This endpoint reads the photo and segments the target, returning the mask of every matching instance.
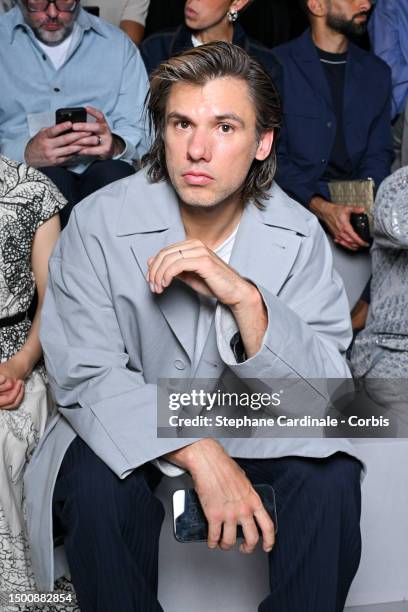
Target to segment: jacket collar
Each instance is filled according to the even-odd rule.
[[[302,35],[289,44],[291,48],[291,54],[294,60],[299,66],[304,73],[313,90],[321,93],[330,107],[333,105],[331,93],[323,67],[321,64],[317,49],[312,39],[310,27]],[[365,56],[365,52],[356,45],[349,41],[345,81],[345,107],[347,108],[354,94],[354,85],[359,86],[364,72],[362,65]],[[317,69],[312,69],[314,64]]]
[[[168,181],[163,181],[159,183],[149,183],[146,168],[137,173],[129,183],[128,190],[128,197],[123,201],[116,228],[116,236],[160,232],[171,228],[175,229],[180,227],[181,220],[178,200],[174,190]],[[292,231],[304,236],[310,235],[310,229],[303,209],[299,209],[299,205],[289,198],[275,182],[269,192],[270,198],[264,202],[264,209],[260,210],[251,203],[247,203],[247,211],[259,223]],[[145,206],[130,206],[128,201],[133,201],[139,198],[148,200]]]
[[[170,48],[170,55],[172,56],[177,54],[192,47],[192,36],[194,35],[194,31],[187,27],[187,26],[183,24],[175,31]],[[235,24],[234,27],[233,44],[241,47],[248,51],[249,47],[249,41],[243,29],[239,24]]]
[[[319,58],[316,47],[313,41],[310,28],[307,28],[300,36],[287,44],[290,45],[292,54],[298,62],[302,62],[307,63],[315,60]],[[355,44],[349,40],[348,45],[348,55],[355,61],[361,62],[366,53]]]

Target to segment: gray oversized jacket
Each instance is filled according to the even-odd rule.
[[[180,282],[175,282],[161,295],[153,295],[146,284],[147,259],[165,246],[185,239],[177,198],[169,183],[148,184],[145,171],[114,183],[97,192],[76,207],[51,259],[49,283],[43,311],[41,336],[51,385],[59,406],[59,412],[42,439],[26,472],[28,523],[34,569],[39,590],[52,590],[54,576],[51,501],[58,470],[67,448],[76,435],[80,435],[96,454],[121,478],[142,464],[187,444],[190,440],[158,438],[156,434],[157,378],[185,378],[216,379],[225,376],[233,387],[246,379],[298,378],[306,394],[319,403],[325,392],[306,379],[341,378],[351,376],[343,356],[351,337],[347,300],[342,283],[332,267],[331,250],[316,217],[292,200],[275,184],[263,211],[249,203],[244,210],[229,265],[258,286],[268,310],[269,323],[260,352],[243,363],[236,363],[229,345],[233,323],[229,310],[219,305],[196,372],[191,369],[199,304],[193,292]],[[222,443],[231,456],[264,458],[292,455],[312,457],[326,457],[339,450],[355,455],[353,447],[347,440],[304,438],[259,439],[223,438]],[[295,412],[303,407],[293,406]]]

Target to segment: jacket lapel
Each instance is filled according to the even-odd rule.
[[[359,152],[355,145],[361,140],[356,135],[362,128],[364,124],[365,108],[367,101],[367,97],[365,92],[370,91],[370,84],[367,79],[369,72],[364,70],[363,59],[364,57],[358,47],[349,42],[349,49],[346,69],[344,91],[343,111],[345,138],[349,155],[352,160]]]
[[[366,75],[362,61],[363,56],[359,48],[350,42],[349,45],[346,67],[344,93],[344,117],[354,116],[356,112],[355,107],[361,97],[361,91],[364,90],[364,83],[366,79]]]
[[[155,296],[155,300],[163,315],[178,341],[192,364],[194,357],[194,348],[198,317],[198,300],[196,294],[187,285],[176,279],[171,284],[163,293]],[[132,240],[131,248],[141,272],[145,278],[148,269],[147,262],[148,258],[156,254],[163,248],[186,239],[183,227],[172,227],[165,231],[135,236]]]
[[[146,197],[146,207],[135,206],[133,211],[129,206],[124,209],[120,217],[116,234],[121,236],[130,235],[130,247],[141,274],[145,279],[148,269],[147,262],[148,258],[154,256],[163,248],[186,239],[184,228],[181,220],[178,202],[173,190],[167,183],[148,184],[144,177],[145,172],[139,172],[137,179],[131,183],[132,193],[128,194],[128,199],[142,199]],[[198,300],[196,294],[187,285],[175,279],[170,286],[161,294],[154,297],[156,303],[178,342],[192,364],[194,357],[194,349],[198,317]],[[134,210],[138,213],[133,215]]]
[[[311,88],[315,95],[322,96],[329,107],[333,109],[332,97],[325,73],[311,36],[309,28],[298,38],[293,46],[291,53],[294,60],[305,76],[305,80]]]
[[[278,295],[283,285],[288,279],[300,246],[301,238],[295,231],[290,231],[284,226],[279,225],[279,210],[275,223],[271,215],[264,214],[253,206],[245,209],[230,261],[230,265],[239,272],[241,276],[265,288],[273,294]],[[270,202],[268,206],[275,206],[280,204]]]
[[[243,213],[235,241],[229,264],[243,277],[266,289],[274,295],[278,295],[284,285],[290,278],[291,271],[300,247],[302,236],[309,234],[309,229],[304,219],[287,205],[288,198],[275,183],[271,191],[272,197],[265,204],[264,210],[259,210],[251,204],[247,205]],[[200,361],[194,374],[196,378],[219,378],[224,368],[224,364],[219,355],[217,347],[214,319]]]
[[[191,48],[193,46],[192,39],[193,31],[188,28],[184,25],[181,25],[175,32],[173,38],[171,42],[170,51],[170,56],[173,56]]]

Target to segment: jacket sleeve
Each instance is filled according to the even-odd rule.
[[[291,197],[303,205],[308,208],[310,200],[314,195],[319,194],[328,199],[329,195],[327,184],[318,182],[317,180],[307,180],[311,173],[306,170],[302,171],[294,161],[290,153],[289,144],[288,131],[286,123],[288,117],[283,114],[282,125],[277,144],[277,170],[275,179],[279,186]]]
[[[219,306],[216,315],[216,324],[218,347],[222,358],[235,375],[247,379],[261,379],[272,384],[273,379],[299,379],[304,381],[303,390],[313,392],[327,397],[327,379],[346,379],[351,376],[344,355],[352,339],[349,309],[343,284],[333,267],[331,250],[326,237],[317,220],[312,218],[313,230],[311,236],[304,237],[302,247],[290,276],[277,296],[273,295],[264,288],[258,285],[268,313],[268,324],[261,348],[257,354],[242,363],[237,363],[229,346],[231,337],[238,329],[228,308]]]
[[[187,445],[194,440],[157,437],[157,385],[145,383],[143,373],[130,367],[124,339],[121,333],[110,293],[103,252],[96,260],[95,251],[90,251],[80,233],[74,211],[50,261],[49,283],[42,314],[41,339],[51,387],[56,399],[60,412],[76,432],[103,461],[120,477],[124,477],[133,469],[168,452]]]
[[[112,132],[121,137],[124,141],[126,146],[124,151],[116,158],[131,162],[145,154],[150,146],[150,138],[144,114],[144,103],[148,88],[147,74],[139,50],[124,34],[125,41],[123,72],[121,82],[121,87],[115,108],[112,114],[108,119]]]
[[[384,101],[381,110],[372,123],[368,136],[366,151],[355,173],[358,178],[373,178],[377,189],[381,183],[391,173],[391,164],[393,160],[393,149],[391,125],[390,119],[391,115],[391,76],[388,67],[384,66],[385,74],[381,80],[378,80],[378,90],[384,92]]]
[[[402,168],[385,180],[379,188],[376,199],[374,209],[374,231],[375,245],[386,249],[403,250],[408,250],[408,189],[407,184],[408,168]]]

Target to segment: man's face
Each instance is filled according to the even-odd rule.
[[[211,80],[203,86],[176,82],[171,88],[166,108],[164,138],[167,170],[172,184],[182,202],[187,205],[206,208],[213,207],[232,199],[239,201],[239,195],[254,158],[265,159],[268,155],[272,146],[273,132],[268,132],[258,140],[256,133],[256,119],[253,102],[250,97],[246,83],[239,79],[228,77]]]
[[[72,31],[74,23],[78,15],[80,8],[80,4],[78,1],[74,12],[63,11],[59,11],[56,7],[54,3],[49,3],[45,11],[37,12],[29,12],[27,9],[28,0],[19,0],[19,5],[26,22],[32,29],[36,37],[44,43],[51,46],[58,45],[69,36]]]
[[[366,31],[368,17],[371,6],[371,0],[327,0],[328,10],[326,17],[326,23],[329,28],[347,36],[357,36],[362,34]]]
[[[187,0],[185,4],[184,15],[185,13],[185,24],[191,29],[200,31],[211,27],[222,21],[225,17],[231,5],[231,0]]]

